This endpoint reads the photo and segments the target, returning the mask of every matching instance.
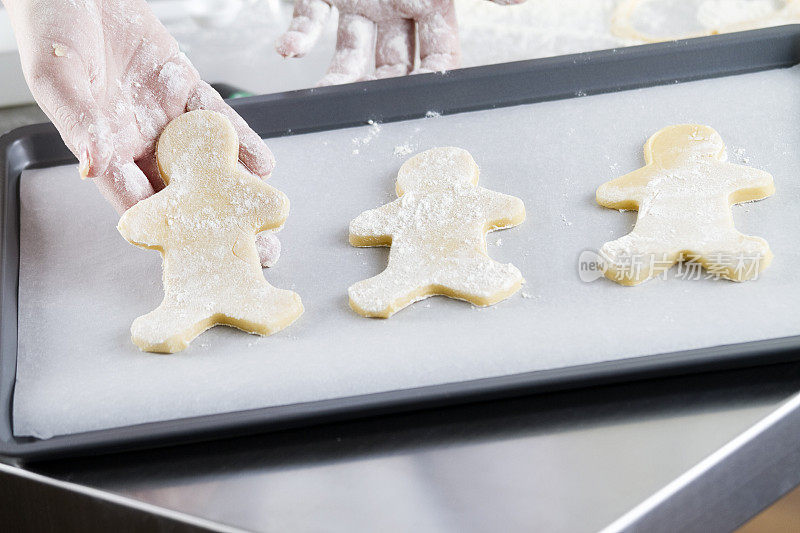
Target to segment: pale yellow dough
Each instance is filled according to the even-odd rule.
[[[598,204],[609,208],[638,210],[637,220],[632,233],[602,246],[600,254],[605,267],[605,276],[624,285],[635,285],[666,271],[678,261],[687,260],[698,262],[713,275],[737,281],[743,281],[757,277],[771,262],[772,254],[766,241],[762,238],[744,235],[735,229],[731,211],[733,204],[766,198],[775,192],[772,175],[758,169],[727,163],[725,146],[719,134],[712,127],[687,124],[666,127],[652,136],[644,146],[645,167],[608,182],[598,188],[596,196]]]
[[[391,246],[387,268],[379,275],[352,285],[348,290],[351,309],[364,316],[387,318],[409,304],[433,295],[443,295],[468,301],[476,305],[485,306],[501,301],[517,291],[523,282],[521,272],[513,265],[500,263],[487,256],[485,235],[489,231],[515,226],[525,220],[524,203],[518,198],[477,187],[479,169],[467,150],[450,147],[431,149],[414,156],[401,166],[397,180],[397,200],[361,214],[350,225],[350,243],[355,246]]]
[[[157,143],[157,158],[160,173],[167,186],[161,191],[130,208],[121,218],[118,227],[121,234],[134,245],[161,251],[163,258],[164,298],[159,308],[134,320],[131,329],[133,342],[144,351],[171,353],[184,349],[193,338],[214,325],[229,325],[251,333],[268,335],[285,328],[303,313],[300,297],[294,292],[275,288],[264,279],[255,244],[255,233],[282,226],[288,215],[290,203],[284,194],[237,166],[239,144],[236,132],[227,118],[216,112],[198,110],[181,115],[168,124]]]

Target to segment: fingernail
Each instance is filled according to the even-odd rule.
[[[89,174],[91,165],[90,155],[88,149],[84,148],[82,156],[80,159],[79,168],[79,172],[81,179],[87,179]]]

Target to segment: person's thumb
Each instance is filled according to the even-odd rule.
[[[85,116],[73,132],[74,138],[70,141],[76,150],[79,161],[79,169],[81,178],[97,178],[105,174],[114,153],[111,138],[111,129],[103,116]]]

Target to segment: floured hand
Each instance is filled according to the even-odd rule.
[[[103,194],[120,214],[164,186],[155,163],[154,150],[159,135],[169,121],[186,111],[197,109],[220,111],[232,121],[240,140],[239,159],[246,168],[262,178],[268,178],[274,166],[274,158],[264,143],[200,76],[173,38],[156,18],[144,0],[105,2],[97,0],[4,0],[15,30],[25,77],[36,100],[57,128],[68,147],[78,159],[82,176],[93,178]],[[275,236],[270,233],[259,236],[259,254],[263,265],[274,264],[281,247]]]
[[[418,73],[450,70],[460,66],[460,49],[456,16],[453,0],[295,0],[294,14],[289,29],[276,43],[277,52],[285,57],[301,57],[310,51],[320,36],[331,7],[338,8],[339,16],[336,49],[327,73],[318,84],[327,85],[406,75],[411,72]],[[417,37],[419,41],[420,65],[414,70]],[[526,0],[492,0],[499,4],[517,4]]]

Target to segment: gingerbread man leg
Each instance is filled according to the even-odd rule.
[[[219,322],[253,333],[257,333],[261,335],[270,335],[286,327],[299,317],[303,312],[303,307],[299,295],[289,290],[278,289],[270,285],[260,283],[247,285],[254,288],[240,290],[233,299],[229,309],[224,309]]]
[[[745,281],[756,278],[762,270],[766,269],[773,257],[768,244],[765,240],[759,237],[741,234],[737,231],[732,231],[705,245],[705,252],[699,259],[711,275],[715,275],[735,281]]]
[[[389,266],[386,270],[371,278],[356,283],[350,287],[348,291],[351,308],[358,313],[367,317],[387,318],[415,301],[423,298],[429,294],[427,286],[419,284],[410,273],[413,269],[403,270]]]
[[[479,306],[486,306],[494,304],[506,298],[518,290],[522,284],[523,278],[520,271],[514,266],[510,264],[504,264],[482,255],[477,255],[471,258],[462,258],[446,261],[441,264],[435,276],[435,283],[438,288],[437,294],[441,294],[451,297],[464,300]]]
[[[203,306],[199,305],[191,306],[182,305],[166,300],[158,308],[148,313],[135,319],[131,327],[132,341],[143,350],[152,352],[173,353],[184,350],[195,337],[215,324],[213,313]]]
[[[663,246],[657,239],[649,238],[633,232],[618,239],[604,244],[600,251],[604,264],[606,277],[623,285],[636,285],[661,274],[677,263],[681,257],[681,250],[663,251]]]

